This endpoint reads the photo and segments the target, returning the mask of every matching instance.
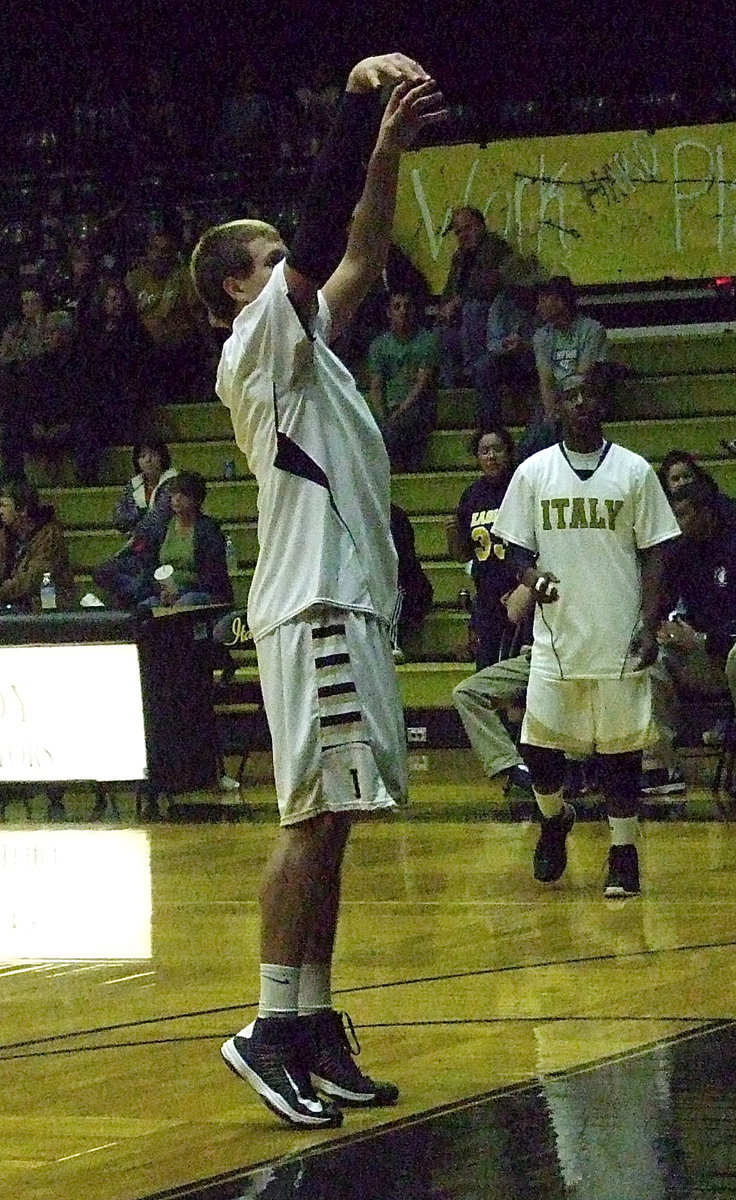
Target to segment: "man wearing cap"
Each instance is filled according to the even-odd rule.
[[[575,821],[575,809],[562,798],[566,754],[600,756],[601,782],[612,837],[604,895],[618,899],[640,893],[636,843],[642,751],[650,736],[651,692],[648,669],[657,658],[657,632],[663,614],[660,581],[663,544],[679,535],[679,527],[653,469],[642,457],[606,439],[601,426],[606,376],[595,366],[581,384],[566,383],[556,394],[555,411],[562,433],[561,441],[526,458],[513,475],[494,523],[494,534],[515,546],[521,581],[535,594],[536,606],[527,706],[521,733],[521,751],[529,769],[542,823],[534,857],[534,876],[545,884],[561,878],[567,862],[566,839]]]

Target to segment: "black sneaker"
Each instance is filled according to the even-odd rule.
[[[399,1099],[399,1088],[393,1083],[376,1081],[360,1071],[354,1059],[360,1048],[353,1024],[348,1015],[330,1009],[301,1018],[309,1040],[308,1065],[314,1087],[343,1104],[351,1106],[391,1106]],[[349,1036],[343,1021],[347,1024]]]
[[[604,888],[604,896],[612,898],[623,898],[640,895],[640,888],[638,854],[635,845],[629,845],[611,846],[608,857],[608,873]]]
[[[527,767],[522,764],[516,764],[507,770],[506,775],[506,784],[505,791],[509,791],[515,789],[531,794],[533,789],[530,774]]]
[[[316,1094],[305,1065],[307,1048],[301,1031],[302,1019],[277,1018],[272,1020],[259,1019],[224,1043],[221,1049],[223,1059],[233,1072],[248,1082],[271,1111],[291,1125],[314,1128],[340,1126],[344,1116],[337,1106]]]
[[[645,795],[665,795],[682,793],[686,792],[686,782],[681,772],[677,769],[671,769],[655,767],[644,770],[641,777],[641,793]]]
[[[569,804],[565,803],[561,813],[551,818],[541,818],[541,832],[535,849],[533,862],[534,878],[541,882],[553,882],[559,879],[564,872],[567,862],[566,839],[575,822],[575,809]]]

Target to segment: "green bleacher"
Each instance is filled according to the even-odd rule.
[[[736,334],[731,326],[712,325],[611,332],[615,358],[629,369],[628,378],[621,384],[615,419],[607,425],[609,436],[657,463],[674,446],[694,452],[726,493],[736,495],[736,460],[725,453],[720,440],[736,437]],[[471,585],[462,566],[448,559],[444,527],[463,490],[478,476],[470,447],[475,413],[474,393],[466,389],[444,392],[440,399],[438,428],[430,439],[422,471],[393,477],[393,499],[410,513],[418,551],[434,589],[435,605],[421,633],[407,649],[408,661],[399,668],[403,698],[408,709],[449,709],[451,686],[473,669],[462,657],[467,620],[457,593]],[[245,604],[256,556],[256,487],[242,455],[232,446],[228,412],[217,403],[166,406],[157,412],[156,432],[168,442],[176,466],[200,471],[210,482],[205,510],[220,520],[235,544],[239,566],[233,580],[238,604]],[[71,554],[81,593],[91,588],[91,568],[121,545],[121,537],[110,525],[115,502],[132,471],[129,447],[111,449],[104,466],[104,486],[43,489],[67,529]],[[251,680],[255,674],[253,650],[240,650],[238,679]],[[519,433],[527,414],[518,410],[507,413],[510,426]],[[223,480],[224,463],[230,458],[236,460],[236,480]]]

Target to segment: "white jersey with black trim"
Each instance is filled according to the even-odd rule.
[[[244,453],[258,484],[258,559],[248,601],[248,624],[255,640],[319,602],[371,614],[389,624],[397,599],[397,559],[390,531],[390,491],[389,464],[382,436],[349,371],[328,347],[330,313],[321,292],[313,333],[307,333],[289,298],[283,262],[278,264],[260,295],[240,312],[222,351],[216,386],[217,394],[230,411],[237,445]]]
[[[654,471],[644,458],[616,444],[609,444],[598,465],[585,479],[574,469],[559,444],[536,453],[518,467],[505,494],[494,525],[494,535],[534,552],[539,570],[556,575],[559,600],[536,607],[531,668],[550,679],[619,678],[633,671],[635,657],[631,650],[631,639],[638,626],[642,600],[639,552],[678,536],[680,529]]]

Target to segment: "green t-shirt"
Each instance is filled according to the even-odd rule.
[[[404,341],[399,339],[391,332],[381,335],[372,342],[369,351],[369,369],[371,374],[379,376],[382,382],[382,392],[387,413],[391,412],[403,402],[415,383],[417,372],[421,369],[436,369],[439,362],[439,341],[436,333],[429,330],[420,330],[411,339]]]
[[[161,564],[169,564],[175,569],[170,583],[180,592],[191,590],[191,585],[197,580],[194,553],[194,529],[180,530],[177,526],[176,521],[171,520],[168,526],[166,536],[161,547],[159,558]]]

